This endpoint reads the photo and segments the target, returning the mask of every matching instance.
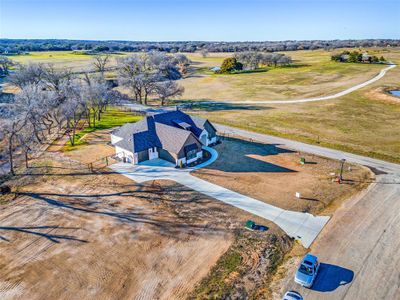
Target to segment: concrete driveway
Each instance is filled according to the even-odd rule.
[[[275,223],[281,228],[290,236],[298,240],[307,248],[308,248],[329,220],[329,216],[314,216],[308,213],[297,212],[285,210],[265,203],[255,199],[238,193],[190,175],[191,171],[201,168],[214,162],[219,154],[212,148],[205,147],[205,149],[211,153],[212,157],[206,162],[193,168],[181,169],[175,168],[173,164],[160,159],[151,160],[138,165],[134,165],[126,163],[118,163],[110,166],[111,169],[139,183],[159,179],[172,180],[178,183],[186,186],[196,191],[246,211]]]

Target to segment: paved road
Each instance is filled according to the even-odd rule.
[[[194,176],[190,175],[191,171],[205,166],[215,161],[218,155],[214,149],[206,147],[209,152],[212,153],[212,158],[205,163],[194,168],[182,169],[177,169],[170,163],[160,159],[156,159],[136,165],[125,163],[117,163],[109,167],[138,183],[159,179],[172,180],[208,196],[256,215],[273,222],[285,231],[290,236],[298,240],[307,248],[309,247],[329,220],[329,216],[314,216],[308,213],[297,212],[285,210],[268,204],[258,200],[238,193],[209,182]]]
[[[293,282],[294,268],[290,270],[283,287],[282,292],[293,289],[298,291],[307,299],[400,299],[400,198],[400,165],[361,156],[266,135],[249,132],[242,130],[225,126],[217,125],[219,131],[233,133],[250,137],[258,141],[283,145],[295,150],[307,152],[335,159],[345,158],[351,162],[369,166],[386,173],[377,176],[377,180],[362,194],[346,202],[344,206],[337,211],[310,248],[311,252],[317,255],[322,263],[320,273],[312,290],[301,288]]]
[[[400,165],[380,160],[341,151],[303,143],[282,138],[248,131],[232,127],[216,124],[214,124],[219,133],[235,134],[263,142],[281,145],[284,145],[294,150],[314,154],[339,160],[341,159],[345,159],[350,162],[367,166],[388,173],[400,173]]]

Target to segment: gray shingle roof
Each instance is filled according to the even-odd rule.
[[[192,117],[180,111],[175,111],[149,116],[138,122],[134,123],[128,123],[113,131],[112,134],[124,139],[114,144],[129,151],[138,152],[146,150],[152,147],[159,147],[173,153],[177,153],[181,150],[189,136],[192,134],[196,137],[199,136],[204,128],[205,119],[197,118]],[[189,129],[188,130],[182,129],[181,125]]]

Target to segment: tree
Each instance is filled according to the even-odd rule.
[[[175,63],[179,69],[180,73],[182,74],[186,74],[189,66],[190,65],[190,61],[187,57],[186,55],[182,54],[178,53],[180,54],[175,54],[174,59]]]
[[[231,58],[227,58],[222,62],[221,69],[221,73],[229,73],[233,71],[241,70],[243,69],[243,65],[239,62],[237,60],[235,57],[229,57]]]
[[[202,48],[204,49],[200,50],[200,54],[201,54],[203,58],[205,58],[209,56],[209,53],[207,49],[206,48]]]
[[[156,93],[161,101],[161,106],[163,106],[168,98],[170,98],[183,95],[184,89],[184,88],[178,85],[175,81],[168,80],[166,81],[158,82],[155,87],[155,89]]]
[[[148,97],[155,93],[156,85],[159,82],[167,80],[175,80],[181,78],[181,74],[178,69],[180,64],[184,64],[187,59],[184,55],[182,57],[181,55],[172,57],[160,52],[148,52],[150,53],[137,54],[118,60],[118,78],[119,84],[130,89],[136,100],[143,104],[147,104]]]
[[[0,56],[0,76],[5,76],[9,75],[9,71],[12,66],[14,66],[14,62],[7,57],[5,56]]]
[[[97,55],[94,57],[94,61],[93,64],[95,68],[96,71],[101,73],[102,76],[104,76],[104,72],[106,71],[106,67],[109,61],[110,57],[108,54],[106,55]]]
[[[37,85],[42,81],[45,70],[44,65],[42,64],[29,64],[25,65],[19,65],[17,69],[14,73],[9,76],[9,82],[17,87],[21,88],[26,85],[33,84],[33,85]]]

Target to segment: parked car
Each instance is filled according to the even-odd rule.
[[[283,300],[303,300],[303,298],[298,292],[294,291],[290,291],[286,292],[283,298]]]
[[[318,259],[317,257],[311,254],[307,254],[303,259],[295,275],[295,282],[307,288],[311,288],[313,284],[318,273],[320,263],[319,265]]]
[[[268,229],[268,227],[261,225],[256,224],[254,221],[250,220],[248,220],[245,225],[245,228],[250,230],[259,231],[267,231]]]

